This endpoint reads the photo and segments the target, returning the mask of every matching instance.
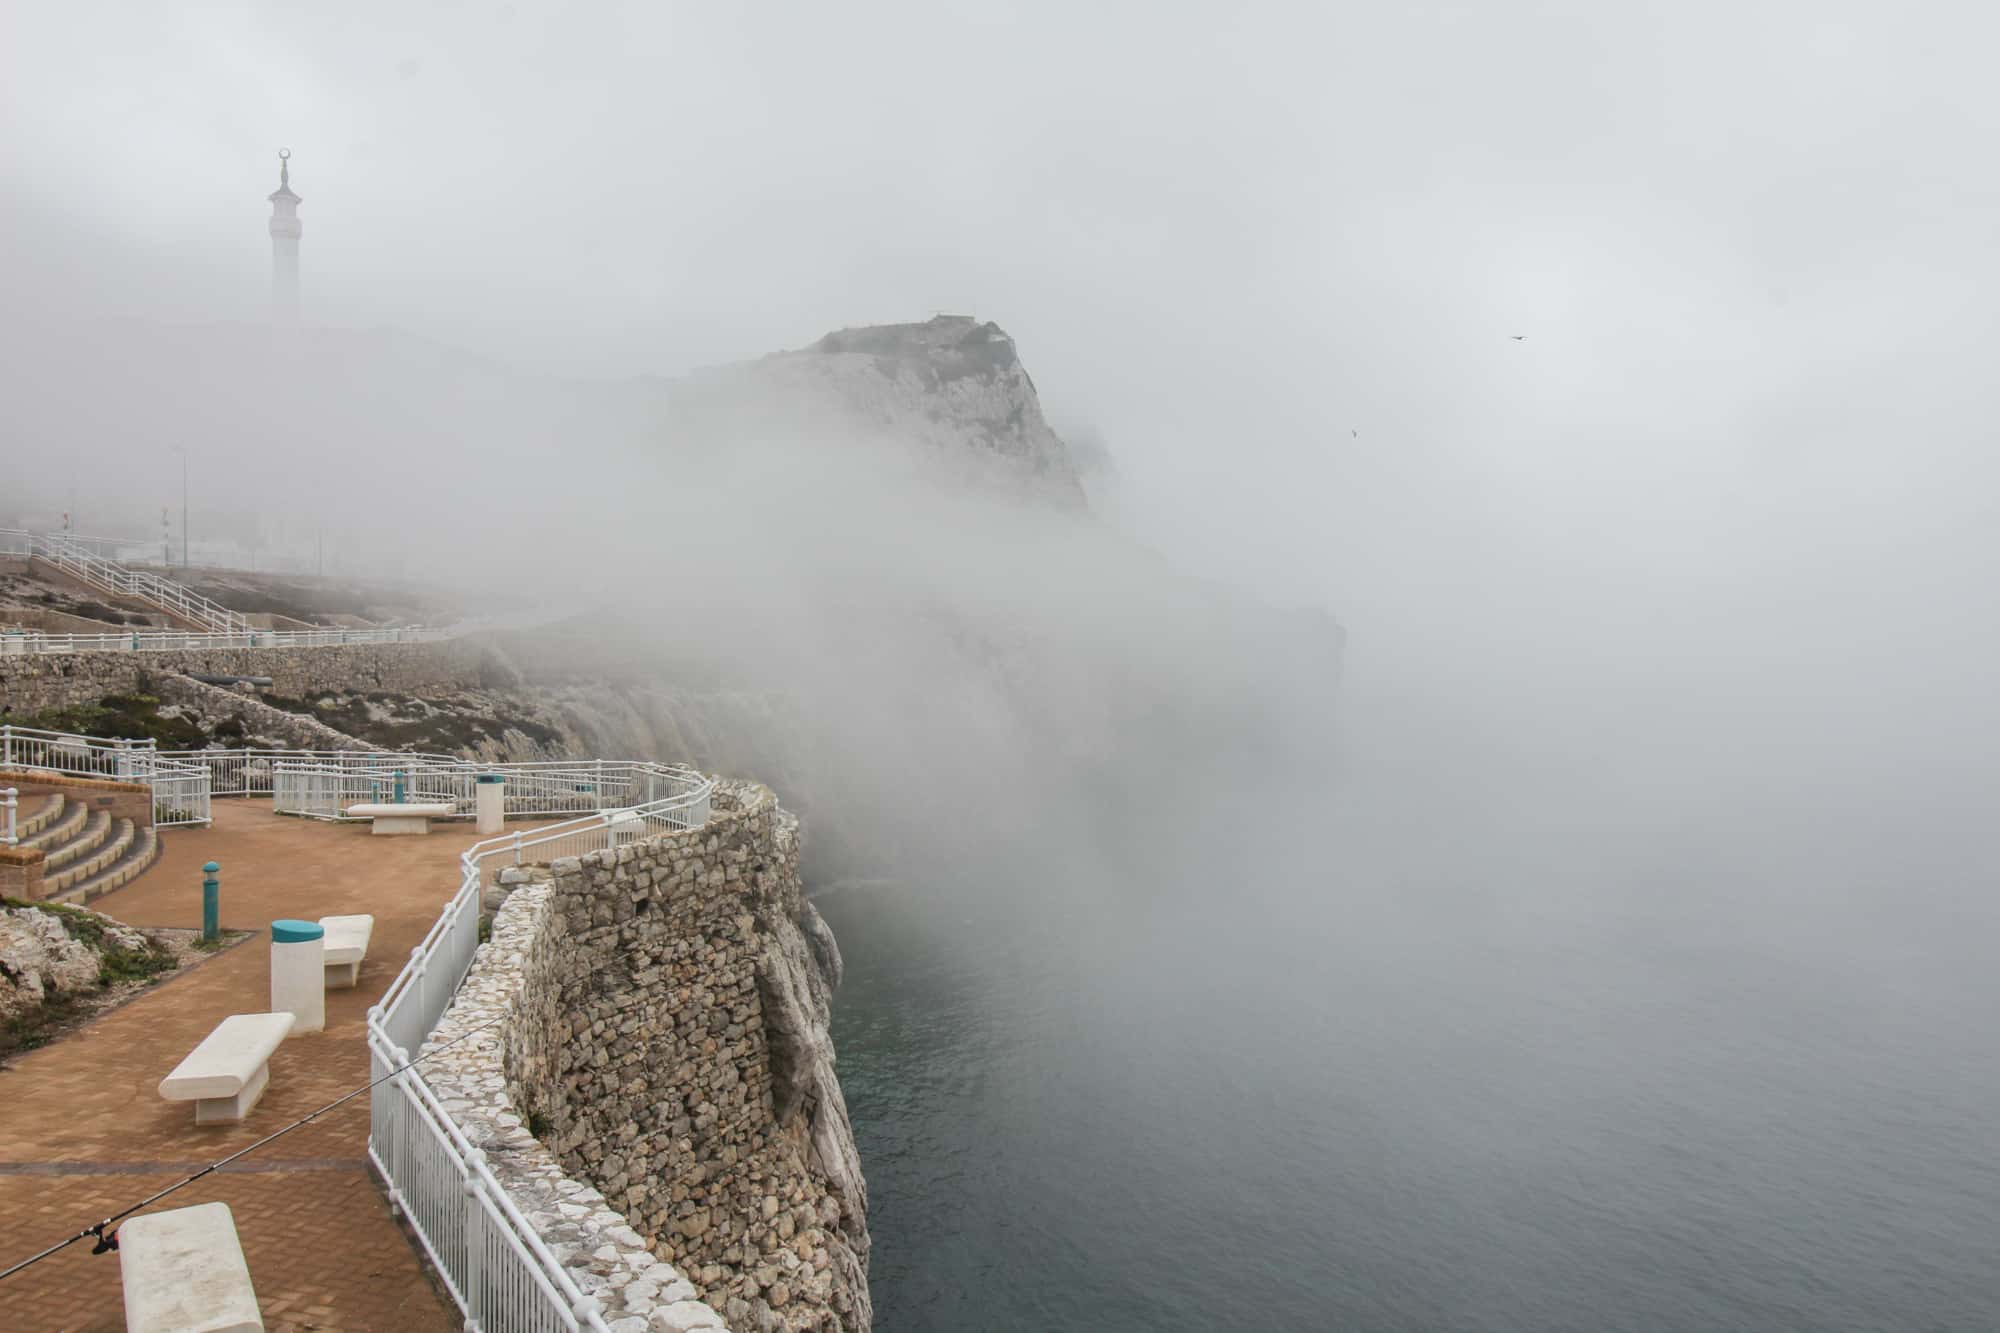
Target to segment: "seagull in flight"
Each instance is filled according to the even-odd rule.
[[[1512,340],[1517,341],[1521,341],[1525,340],[1525,335],[1507,335]]]

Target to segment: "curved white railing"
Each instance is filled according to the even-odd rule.
[[[212,795],[271,794],[276,812],[334,821],[347,820],[346,808],[354,803],[408,800],[451,804],[454,818],[473,818],[478,778],[497,775],[504,780],[503,812],[507,818],[552,818],[649,805],[684,792],[690,769],[641,761],[561,760],[520,763],[481,763],[447,755],[393,751],[324,751],[250,748],[160,751],[152,740],[105,740],[76,734],[0,725],[0,768],[22,768],[145,784],[153,789],[156,826],[206,824],[212,820]]]
[[[153,544],[150,539],[94,537],[71,533],[59,534],[92,554],[114,561],[127,552],[148,550]],[[0,555],[28,556],[32,554],[36,534],[26,529],[0,528]]]
[[[504,779],[504,812],[510,817],[554,817],[648,804],[681,791],[686,769],[638,761],[560,760],[519,763],[483,763],[445,756],[392,752],[288,752],[270,765],[269,780],[278,812],[331,820],[346,819],[350,804],[408,800],[452,805],[454,818],[473,816],[478,778],[496,776]]]
[[[703,826],[709,817],[714,780],[684,768],[674,774],[683,789],[644,805],[482,840],[462,854],[460,888],[367,1019],[372,1080],[369,1156],[385,1180],[392,1201],[409,1221],[427,1255],[472,1327],[497,1333],[518,1330],[603,1333],[606,1328],[595,1300],[584,1294],[515,1205],[416,1069],[405,1068],[440,1020],[471,967],[478,945],[478,923],[485,865],[576,855],[651,834]]]
[[[436,1027],[469,971],[479,944],[481,894],[488,865],[549,861],[707,824],[715,781],[689,767],[634,761],[559,761],[488,766],[446,756],[403,753],[230,750],[159,752],[152,741],[107,741],[59,732],[0,726],[0,765],[153,782],[157,822],[208,822],[210,788],[244,794],[270,791],[279,810],[294,774],[303,784],[329,773],[340,794],[349,780],[387,780],[390,797],[399,771],[406,797],[441,796],[470,810],[474,778],[498,774],[506,784],[504,813],[512,817],[546,816],[555,801],[591,801],[592,814],[483,839],[461,854],[459,888],[366,1019],[372,1087],[368,1155],[468,1323],[485,1333],[609,1333],[594,1298],[586,1296],[519,1210],[410,1061]],[[200,821],[157,818],[165,803],[182,799],[181,786],[199,793]],[[323,818],[342,818],[339,796]]]
[[[199,626],[193,630],[140,629],[93,633],[50,633],[21,630],[0,630],[0,654],[30,654],[272,647],[306,647],[435,641],[453,636],[456,631],[423,627],[299,630],[254,630],[246,618],[174,580],[152,572],[121,565],[106,554],[130,543],[58,533],[32,533],[24,530],[0,529],[0,553],[34,557],[106,594],[136,598]]]
[[[153,741],[102,739],[55,731],[0,725],[0,768],[43,770],[67,775],[144,784],[152,788],[154,825],[163,826],[207,824],[211,819],[211,779],[205,767],[184,757],[159,753]]]
[[[136,598],[213,633],[230,634],[248,632],[248,619],[174,580],[153,573],[131,569],[103,556],[82,540],[63,533],[32,534],[29,554],[98,590],[114,595]]]
[[[169,651],[238,648],[303,647],[428,642],[455,637],[454,629],[406,627],[369,629],[335,629],[300,631],[253,630],[225,633],[149,629],[95,634],[0,630],[0,654]]]

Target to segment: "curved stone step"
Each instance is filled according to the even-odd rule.
[[[89,811],[83,828],[60,843],[44,846],[45,856],[43,871],[45,877],[60,869],[88,856],[102,846],[112,833],[112,816],[108,810]]]
[[[84,880],[117,862],[136,839],[133,821],[119,818],[113,825],[114,834],[88,855],[65,865],[53,875],[44,872],[45,894],[58,893]]]
[[[17,797],[16,826],[17,836],[24,841],[48,826],[60,816],[65,806],[65,799],[61,793],[50,793],[39,799],[33,796]]]
[[[21,846],[40,848],[46,853],[68,841],[80,833],[88,821],[89,813],[85,806],[65,801],[64,809],[56,820],[37,832],[33,837],[21,838]]]
[[[118,859],[94,875],[82,879],[53,897],[57,901],[84,904],[127,884],[150,868],[159,857],[160,851],[157,832],[151,827],[137,828],[130,844]]]

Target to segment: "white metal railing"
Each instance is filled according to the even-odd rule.
[[[637,761],[565,760],[498,764],[469,761],[449,756],[391,752],[291,752],[282,752],[270,763],[270,784],[277,812],[331,820],[345,819],[349,804],[403,800],[450,804],[455,817],[473,817],[477,778],[494,774],[505,779],[503,806],[507,817],[556,817],[650,804],[685,791],[689,769]],[[175,758],[202,759],[202,752],[175,752]]]
[[[304,805],[316,782],[344,794],[350,781],[388,779],[390,796],[399,771],[410,800],[442,793],[458,805],[461,779],[496,773],[507,781],[507,814],[545,814],[554,801],[587,800],[598,804],[588,816],[480,840],[461,855],[459,888],[366,1020],[372,1081],[369,1156],[468,1323],[483,1333],[609,1333],[596,1299],[585,1294],[523,1215],[409,1060],[434,1030],[470,969],[479,943],[479,908],[486,867],[575,856],[662,833],[703,827],[711,815],[714,780],[688,767],[629,761],[555,761],[534,764],[482,765],[445,756],[400,753],[230,750],[159,752],[152,741],[115,741],[0,725],[0,765],[149,782],[154,787],[156,823],[209,822],[211,789],[249,793],[269,789],[279,810],[288,799]],[[14,792],[0,794],[0,830],[14,838]]]
[[[248,619],[176,581],[157,574],[136,570],[106,558],[85,541],[62,533],[32,534],[29,553],[96,589],[111,594],[136,598],[188,621],[209,633],[236,634],[249,631]]]
[[[126,552],[150,549],[151,541],[125,538],[94,537],[68,533],[59,535],[97,556],[111,560],[117,559]],[[25,529],[0,528],[0,555],[32,555],[35,534]]]
[[[23,653],[130,652],[272,647],[313,647],[364,644],[430,642],[453,637],[454,630],[419,627],[362,629],[334,629],[303,631],[251,630],[229,633],[148,629],[94,634],[0,630],[0,654]]]
[[[501,1186],[415,1068],[401,1070],[435,1028],[471,967],[477,947],[480,898],[487,863],[541,860],[612,846],[636,836],[703,826],[709,817],[714,781],[684,768],[673,772],[682,789],[640,807],[601,813],[535,830],[481,840],[462,855],[460,887],[378,1004],[369,1010],[367,1026],[372,1080],[369,1155],[433,1265],[467,1318],[467,1327],[491,1333],[605,1333],[597,1301],[583,1293]]]
[[[325,751],[249,748],[160,751],[152,740],[119,740],[7,725],[0,727],[0,768],[31,769],[143,784],[153,788],[155,825],[168,826],[210,823],[213,795],[272,795],[276,812],[329,820],[345,820],[348,805],[399,800],[450,804],[455,818],[473,818],[477,780],[483,774],[504,778],[503,812],[507,818],[552,818],[649,805],[684,794],[699,776],[682,766],[637,761],[571,760],[486,764],[446,755],[392,751]]]
[[[133,780],[137,754],[155,752],[154,741],[103,739],[62,732],[0,724],[0,767],[15,769],[35,768],[74,775],[115,780]]]
[[[152,789],[155,826],[197,825],[211,822],[211,776],[204,767],[180,757],[160,754],[152,740],[102,739],[55,731],[0,725],[0,768],[47,771],[66,775],[143,784]]]
[[[273,793],[273,771],[276,763],[283,759],[310,760],[315,754],[311,751],[240,747],[224,749],[161,751],[164,757],[204,767],[208,771],[212,795],[267,795]]]

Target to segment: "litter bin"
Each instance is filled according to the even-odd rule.
[[[482,834],[493,834],[503,831],[504,822],[505,782],[503,776],[494,774],[481,774],[475,780],[476,821],[477,831]]]
[[[271,923],[271,1012],[290,1012],[296,1020],[291,1035],[325,1029],[324,970],[324,930],[316,921],[280,920]]]

